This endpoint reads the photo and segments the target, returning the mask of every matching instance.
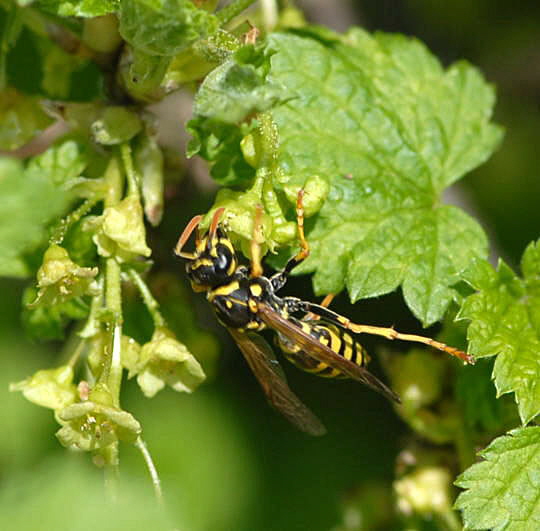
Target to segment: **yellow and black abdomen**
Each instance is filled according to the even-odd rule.
[[[295,324],[302,328],[304,332],[308,333],[319,342],[329,347],[333,352],[362,367],[366,366],[370,358],[364,348],[345,330],[332,324],[324,323],[316,320],[300,321],[295,320]],[[287,359],[299,368],[303,370],[322,377],[333,378],[347,378],[342,372],[329,366],[325,363],[319,361],[313,357],[300,346],[278,333],[277,343]]]

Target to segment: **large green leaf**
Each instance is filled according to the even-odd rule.
[[[456,485],[469,490],[460,494],[455,507],[462,510],[466,529],[486,529],[512,531],[526,531],[540,528],[540,427],[528,427],[514,430],[505,435],[494,440],[481,454],[485,460],[470,467],[456,480]]]
[[[47,224],[62,214],[67,205],[67,197],[48,179],[30,172],[25,172],[21,163],[3,156],[0,160],[0,276],[25,276],[28,272],[21,255],[43,241]]]
[[[440,203],[443,190],[489,157],[501,139],[502,130],[490,122],[495,97],[493,88],[485,82],[477,70],[463,61],[455,64],[445,71],[421,42],[399,35],[371,34],[356,28],[342,36],[328,31],[312,29],[294,34],[271,34],[265,52],[271,63],[264,79],[266,83],[281,87],[287,98],[286,103],[275,106],[269,111],[277,127],[279,148],[272,171],[273,187],[290,197],[290,190],[304,185],[308,179],[318,176],[330,183],[330,193],[308,236],[313,252],[298,272],[314,272],[314,286],[317,293],[338,292],[346,286],[353,300],[385,294],[402,286],[406,302],[426,326],[440,319],[454,294],[451,286],[458,278],[457,273],[474,258],[486,256],[487,242],[483,231],[474,220],[457,208]],[[213,139],[212,146],[227,142],[224,129],[222,138]]]
[[[497,355],[493,370],[493,376],[498,395],[514,392],[522,422],[526,423],[540,413],[540,246],[537,242],[529,245],[523,256],[521,264],[523,278],[518,277],[502,260],[496,271],[486,262],[474,263],[463,275],[465,280],[478,291],[465,300],[459,314],[459,318],[471,320],[468,330],[469,352],[476,357],[487,357]]]

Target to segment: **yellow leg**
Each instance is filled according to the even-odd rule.
[[[405,334],[398,332],[392,328],[388,328],[366,325],[361,325],[352,323],[347,319],[341,316],[340,320],[344,326],[353,332],[358,334],[365,333],[373,335],[378,335],[390,340],[396,339],[411,342],[421,343],[427,345],[456,357],[469,364],[475,364],[474,358],[468,354],[454,347],[452,347],[428,337],[411,334]]]
[[[300,250],[294,258],[295,264],[299,263],[309,256],[310,251],[308,242],[305,237],[304,230],[304,211],[303,204],[304,190],[300,189],[298,193],[296,206],[296,210],[298,231],[298,236],[301,248]]]
[[[251,277],[258,277],[263,275],[263,268],[261,262],[261,255],[260,244],[263,238],[262,231],[262,207],[259,203],[256,207],[253,225],[253,233],[250,247],[251,255]]]
[[[392,328],[380,327],[353,323],[347,318],[342,316],[322,305],[319,305],[305,301],[299,301],[299,310],[314,314],[321,318],[347,329],[356,334],[367,334],[381,336],[389,340],[394,340],[396,339],[411,342],[421,343],[427,345],[456,357],[468,364],[475,364],[475,359],[465,352],[428,337],[411,334],[405,334],[398,332]]]

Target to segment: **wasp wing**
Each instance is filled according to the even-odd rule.
[[[274,407],[299,429],[311,435],[318,436],[325,434],[326,430],[320,421],[300,400],[291,390],[287,383],[283,372],[269,345],[260,337],[254,334],[249,334],[229,328],[230,333],[238,345],[252,371],[258,380],[270,404]]]
[[[349,377],[362,383],[370,387],[391,400],[401,403],[399,396],[367,370],[341,356],[293,323],[285,318],[265,303],[259,303],[259,314],[261,318],[269,328],[273,329],[280,334],[292,340],[304,349],[312,357],[345,374]]]

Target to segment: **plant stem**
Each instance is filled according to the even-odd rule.
[[[114,258],[108,258],[106,262],[106,290],[105,297],[107,309],[112,312],[113,316],[112,347],[110,356],[104,370],[106,381],[112,396],[114,405],[119,408],[121,380],[122,376],[121,355],[122,321],[121,292],[121,272],[120,267]]]
[[[6,71],[6,61],[7,55],[18,35],[21,24],[21,15],[20,17],[21,10],[17,4],[13,3],[8,13],[4,24],[3,33],[0,43],[0,91],[5,89],[7,84]]]
[[[263,16],[263,22],[267,33],[272,31],[276,25],[278,21],[278,6],[276,0],[261,0],[261,8]]]
[[[151,478],[156,498],[159,505],[163,505],[163,495],[161,487],[161,481],[158,473],[150,453],[143,439],[139,436],[135,442],[135,446],[141,453],[145,462]]]
[[[99,201],[100,197],[93,197],[87,199],[76,209],[60,221],[58,225],[54,230],[49,242],[51,244],[61,244],[70,226],[81,219],[86,213],[90,211],[93,206]]]
[[[89,314],[86,322],[83,328],[78,333],[79,337],[84,338],[89,338],[95,335],[100,330],[100,324],[98,316],[103,304],[104,286],[104,280],[102,275],[100,275],[97,280],[99,291],[97,294],[92,297]]]
[[[139,274],[134,269],[130,268],[128,272],[129,276],[137,287],[146,306],[153,319],[155,328],[165,326],[165,320],[159,310],[159,304],[152,294],[150,290]]]
[[[122,160],[124,165],[125,172],[127,177],[128,188],[127,195],[132,196],[139,197],[139,189],[137,176],[134,169],[133,164],[132,157],[132,153],[130,144],[126,142],[122,144],[120,148]]]
[[[122,321],[121,276],[120,266],[114,257],[104,258],[105,280],[105,307],[112,315],[112,329],[111,346],[103,351],[103,370],[99,378],[101,382],[106,383],[111,394],[114,407],[120,407],[120,392],[122,375],[121,356]],[[110,160],[104,175],[104,179],[107,185],[107,190],[104,202],[104,207],[112,207],[119,203],[123,194],[124,179],[119,164],[118,157],[113,156]],[[107,447],[104,455],[106,464],[105,471],[105,484],[110,497],[114,501],[117,497],[117,487],[119,472],[119,454],[118,441]]]
[[[248,7],[256,1],[254,0],[235,0],[215,14],[216,15],[221,25],[225,25],[238,15]]]

